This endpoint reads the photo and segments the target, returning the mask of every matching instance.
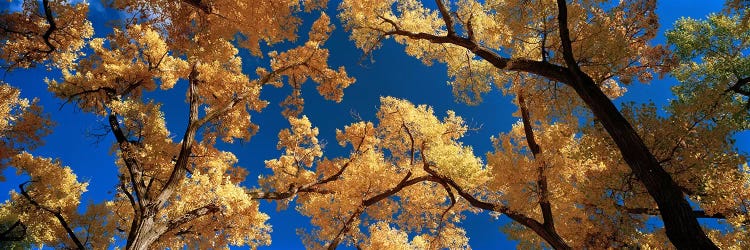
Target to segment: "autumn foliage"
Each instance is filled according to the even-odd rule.
[[[183,0],[179,1],[115,0],[106,4],[128,18],[114,22],[111,34],[94,33],[85,1],[23,0],[22,10],[0,12],[0,61],[7,73],[40,66],[62,74],[46,81],[48,90],[68,108],[94,114],[106,128],[116,160],[101,169],[118,173],[118,181],[108,201],[84,205],[81,199],[88,186],[63,161],[33,155],[54,125],[36,101],[20,97],[24,83],[0,84],[0,170],[13,167],[24,179],[0,207],[0,246],[21,247],[36,245],[80,249],[158,249],[251,247],[272,246],[270,216],[260,211],[261,200],[274,200],[280,209],[292,208],[309,219],[312,227],[301,230],[301,241],[310,249],[350,246],[366,249],[470,249],[464,218],[471,213],[506,216],[513,221],[502,230],[522,248],[591,249],[624,248],[749,249],[750,172],[746,154],[735,145],[733,136],[750,128],[750,68],[747,5],[729,0],[725,11],[702,20],[683,18],[666,35],[669,45],[652,45],[659,25],[654,1],[492,1],[342,0],[335,9],[327,0]],[[325,45],[338,18],[352,41],[365,57],[374,58],[386,39],[401,44],[405,53],[428,65],[444,64],[457,102],[481,104],[483,95],[495,89],[512,98],[517,121],[509,131],[493,131],[491,152],[477,152],[461,139],[474,129],[457,112],[437,113],[432,107],[393,97],[381,97],[374,120],[358,120],[335,131],[335,142],[348,154],[331,156],[317,126],[304,113],[303,84],[314,84],[322,98],[341,103],[346,88],[356,81],[342,65],[329,65],[329,57],[362,55],[338,55]],[[259,176],[256,184],[247,180],[255,171],[238,165],[238,155],[220,149],[219,144],[249,141],[263,123],[251,116],[272,104],[260,95],[269,86],[291,90],[280,104],[289,127],[277,133],[280,156],[264,161],[271,174]],[[627,94],[627,86],[668,74],[680,81],[673,89],[675,97],[662,110],[652,103],[615,105],[612,100]],[[184,94],[185,131],[169,131],[160,95]],[[698,223],[698,217],[720,222],[721,227]],[[306,18],[314,19],[309,30],[299,30]],[[654,218],[662,220],[664,227],[649,225]],[[268,62],[251,70],[249,62]]]

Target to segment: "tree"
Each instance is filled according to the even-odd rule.
[[[504,213],[521,222],[537,226],[542,225],[526,215],[514,212],[502,202],[482,201],[474,193],[492,192],[484,189],[491,179],[491,173],[473,153],[472,148],[457,141],[469,130],[462,118],[451,111],[441,120],[434,115],[432,108],[424,105],[415,106],[407,101],[385,96],[377,113],[378,123],[360,121],[337,131],[337,140],[341,146],[351,146],[350,157],[330,159],[323,158],[317,138],[318,130],[312,127],[307,117],[289,119],[292,129],[279,132],[279,145],[286,153],[279,158],[265,162],[267,167],[272,169],[275,174],[263,178],[261,187],[272,192],[255,191],[262,197],[282,200],[297,195],[298,211],[312,218],[313,225],[317,227],[306,239],[307,247],[335,249],[342,242],[368,248],[387,247],[393,249],[409,248],[426,249],[442,248],[461,249],[469,247],[465,232],[458,224],[464,211],[480,209]],[[370,236],[359,231],[362,225],[369,226]],[[417,234],[409,242],[406,232]],[[396,241],[385,240],[385,236],[399,237]]]
[[[514,2],[492,1],[458,1],[452,5],[441,0],[434,2],[435,7],[431,9],[424,6],[421,1],[344,1],[341,6],[341,19],[352,33],[351,37],[367,55],[378,47],[383,39],[391,38],[405,45],[405,52],[429,64],[435,61],[447,64],[449,76],[454,78],[453,87],[458,99],[470,102],[476,101],[481,93],[488,91],[493,83],[505,89],[511,75],[522,75],[540,80],[529,82],[511,82],[510,86],[524,85],[530,88],[545,88],[534,83],[550,85],[565,85],[571,88],[611,137],[627,165],[656,203],[670,241],[679,248],[716,249],[715,245],[701,228],[692,209],[678,183],[662,165],[637,131],[615,106],[606,94],[606,89],[629,83],[635,78],[648,81],[653,73],[664,73],[669,67],[671,59],[664,48],[648,46],[648,41],[654,37],[658,23],[654,11],[655,1],[622,1],[618,4],[609,4],[599,1],[522,1]]]
[[[307,42],[281,53],[269,52],[270,68],[257,68],[255,80],[243,72],[237,47],[247,49],[255,56],[263,55],[259,43],[272,44],[287,40],[295,40],[300,19],[294,15],[303,10],[312,11],[325,5],[325,1],[291,1],[220,2],[185,1],[177,2],[147,1],[115,1],[112,6],[134,15],[106,38],[96,38],[87,42],[92,53],[71,67],[67,64],[54,64],[63,71],[63,80],[49,80],[49,89],[57,96],[83,110],[106,118],[116,141],[120,181],[115,199],[101,204],[92,204],[83,215],[76,211],[87,183],[80,183],[69,169],[53,159],[35,157],[25,152],[16,154],[10,164],[30,177],[4,206],[4,213],[16,216],[28,227],[27,234],[34,242],[81,249],[107,246],[115,233],[127,241],[125,249],[174,248],[189,246],[201,248],[232,245],[269,245],[267,215],[258,212],[258,203],[238,184],[245,179],[246,171],[235,165],[237,160],[232,153],[220,151],[214,146],[218,138],[228,143],[236,139],[248,140],[258,127],[249,120],[251,111],[261,111],[268,103],[259,98],[261,88],[267,85],[280,87],[286,81],[295,91],[284,103],[291,108],[284,114],[291,115],[302,111],[301,86],[308,78],[319,83],[318,91],[328,99],[341,101],[343,88],[354,82],[342,68],[333,71],[327,64],[328,50],[321,48],[332,28],[326,15],[322,14],[313,26]],[[56,53],[81,46],[61,46],[54,33],[63,27],[75,30],[88,29],[77,24],[61,26],[67,12],[44,0],[45,19],[33,23],[48,29],[39,41],[35,27],[12,26],[13,31],[22,30],[29,36],[16,36],[14,31],[7,39],[10,43],[33,48],[16,49],[4,45],[7,63],[27,62],[23,51],[35,51],[41,41],[48,46],[42,51],[55,60]],[[145,92],[172,90],[175,84],[188,84],[186,96],[189,108],[187,127],[180,141],[174,141],[166,128],[159,102],[143,96]],[[70,33],[73,41],[83,41],[90,33],[90,24],[88,33]],[[35,15],[35,4],[27,2],[24,14]],[[84,16],[85,7],[80,7],[77,16]],[[12,18],[20,14],[12,13],[3,17]],[[47,59],[32,57],[34,62]],[[241,22],[250,22],[256,25],[242,25]],[[21,43],[35,38],[34,43]]]
[[[744,17],[711,16],[708,21],[682,20],[668,35],[677,52],[674,58],[665,47],[647,45],[657,30],[653,1],[622,1],[615,5],[600,1],[523,1],[536,7],[501,1],[434,1],[434,9],[425,8],[420,1],[342,1],[340,16],[358,46],[369,55],[388,37],[405,44],[406,52],[428,63],[445,62],[457,100],[476,104],[493,85],[515,98],[517,122],[511,130],[491,139],[495,148],[482,159],[461,139],[472,130],[453,110],[439,118],[431,107],[392,97],[382,97],[375,121],[359,120],[336,132],[336,141],[349,153],[333,157],[308,117],[304,115],[303,84],[312,79],[323,98],[341,102],[344,88],[355,82],[342,67],[334,70],[328,65],[329,51],[323,47],[334,27],[326,14],[316,14],[328,1],[123,0],[109,3],[127,17],[114,25],[112,33],[92,39],[91,25],[85,18],[86,3],[26,2],[22,12],[1,14],[8,21],[2,28],[2,58],[10,71],[42,64],[62,72],[62,77],[47,81],[49,90],[69,106],[98,115],[112,133],[118,181],[112,200],[80,206],[89,182],[82,181],[60,160],[32,155],[32,150],[50,130],[51,122],[34,101],[23,99],[15,88],[0,84],[0,167],[12,166],[26,179],[0,208],[0,239],[63,248],[108,248],[119,238],[127,249],[258,247],[271,244],[269,216],[259,210],[259,200],[275,200],[281,209],[292,205],[314,225],[302,234],[307,247],[335,249],[343,244],[368,249],[465,249],[470,247],[462,222],[468,212],[507,216],[514,222],[503,230],[524,247],[565,249],[650,247],[707,248],[746,248],[749,202],[747,156],[736,149],[731,135],[748,128]],[[283,154],[264,163],[273,174],[258,177],[258,186],[246,185],[247,168],[238,165],[238,156],[221,148],[221,144],[249,140],[259,128],[253,115],[270,104],[259,95],[266,85],[292,89],[282,105],[290,127],[279,132],[277,147]],[[673,69],[681,84],[674,89],[676,97],[661,115],[655,105],[625,104],[619,111],[610,100],[625,94],[625,86],[635,79],[644,81]],[[184,132],[168,130],[161,95],[185,91]],[[242,63],[268,55],[268,65],[248,74]],[[315,17],[305,42],[296,42],[302,18]],[[696,218],[719,219],[726,228],[701,228]],[[667,228],[652,230],[646,223],[655,216],[661,217]],[[743,14],[737,2],[733,10]]]
[[[50,132],[51,121],[43,114],[41,107],[37,105],[36,100],[30,101],[20,97],[20,90],[3,83],[0,87],[0,139],[0,169],[3,170],[9,166],[15,166],[15,158],[24,150],[31,150],[41,143],[41,138]],[[0,209],[0,218],[2,225],[0,228],[0,243],[4,248],[13,249],[20,249],[32,242],[26,235],[28,228],[24,221],[16,215],[8,212],[8,208],[4,207]],[[5,181],[5,176],[0,175],[3,181]]]

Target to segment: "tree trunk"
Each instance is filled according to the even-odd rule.
[[[718,249],[702,229],[693,213],[692,209],[678,186],[667,172],[662,167],[637,133],[611,101],[601,90],[592,78],[580,69],[575,59],[568,27],[567,4],[565,0],[557,0],[559,33],[561,42],[563,57],[567,65],[570,78],[569,84],[592,111],[595,117],[599,119],[618,147],[624,159],[630,167],[632,171],[644,185],[649,193],[657,203],[665,225],[666,233],[671,242],[679,249]]]
[[[133,238],[128,240],[126,247],[126,250],[148,250],[153,243],[158,239],[159,234],[155,232],[155,226],[153,218],[147,218],[142,220],[135,232],[132,235]]]
[[[152,210],[150,206],[149,206],[144,216],[140,218],[135,218],[133,219],[138,220],[130,230],[125,249],[128,250],[146,250],[151,249],[151,245],[157,240],[161,234],[162,229],[155,223],[154,219],[157,212]]]
[[[631,168],[633,172],[644,185],[657,204],[666,229],[666,233],[671,242],[679,249],[718,249],[701,228],[690,206],[678,186],[671,177],[661,166],[656,159],[630,124],[622,115],[612,102],[586,74],[580,74],[584,77],[578,77],[569,83],[590,109],[616,143],[624,159]]]

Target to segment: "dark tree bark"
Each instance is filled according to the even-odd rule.
[[[582,72],[574,58],[567,21],[567,6],[565,0],[557,0],[558,10],[558,22],[564,58],[573,81],[568,83],[592,111],[595,117],[599,119],[618,147],[621,153],[633,172],[644,185],[649,193],[657,203],[666,229],[666,233],[671,242],[679,249],[718,249],[701,228],[693,211],[679,187],[669,174],[665,171],[637,133],[611,101],[601,90],[591,77]]]
[[[565,84],[573,88],[603,126],[615,142],[625,161],[633,172],[644,185],[657,204],[669,239],[678,249],[718,249],[701,228],[692,209],[680,189],[671,177],[662,167],[637,133],[612,102],[601,90],[592,78],[580,69],[573,55],[569,31],[567,25],[567,6],[565,0],[558,0],[558,15],[559,33],[563,49],[562,53],[567,66],[557,65],[549,62],[524,59],[513,59],[501,56],[491,49],[484,47],[472,38],[473,30],[468,22],[464,27],[469,37],[462,37],[453,32],[449,32],[445,35],[436,35],[421,32],[417,33],[402,29],[396,22],[381,16],[382,20],[392,26],[392,30],[381,30],[384,36],[395,35],[417,40],[424,40],[439,44],[453,44],[471,51],[476,55],[489,62],[498,69],[532,74]],[[454,23],[444,5],[438,4],[443,19],[449,31],[454,29]]]

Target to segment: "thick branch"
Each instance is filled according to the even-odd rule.
[[[728,90],[730,90],[736,93],[750,97],[750,91],[743,89],[743,87],[749,84],[750,84],[750,77],[745,77],[747,78],[742,78],[738,79],[736,83],[731,86]]]
[[[17,221],[4,231],[0,233],[0,242],[15,241],[21,241],[25,239],[26,235],[26,226],[19,220],[17,220]],[[14,235],[13,232],[16,231],[15,229],[20,227],[20,235]]]
[[[48,47],[48,51],[41,51],[47,53],[54,51],[56,48],[50,41],[50,37],[51,35],[57,28],[52,12],[52,11],[49,5],[49,0],[43,0],[43,5],[45,16],[46,19],[49,24],[49,26],[45,33],[42,36],[45,43]]]
[[[575,75],[580,74],[580,69],[574,57],[572,47],[572,43],[570,37],[570,33],[567,22],[567,5],[565,0],[557,0],[558,10],[558,21],[559,31],[561,43],[563,49],[562,53],[569,70]]]
[[[327,248],[329,250],[335,250],[343,237],[345,233],[349,231],[351,225],[357,217],[359,217],[364,210],[364,208],[360,207],[354,212],[344,224],[344,225]]]
[[[196,133],[199,127],[195,125],[198,121],[198,116],[199,98],[197,94],[196,86],[199,82],[198,78],[198,73],[196,65],[193,65],[193,68],[188,78],[189,82],[188,92],[189,96],[189,110],[188,125],[184,134],[179,155],[168,180],[164,185],[156,201],[158,205],[164,204],[171,195],[177,185],[185,176],[190,156]]]
[[[135,200],[138,206],[134,206],[133,208],[136,213],[142,212],[147,201],[145,188],[142,177],[142,173],[139,164],[132,156],[131,147],[130,143],[125,136],[121,128],[117,119],[116,114],[113,113],[109,115],[109,124],[119,146],[122,158],[125,163],[135,195]],[[123,192],[126,192],[124,188],[123,186]]]
[[[491,50],[482,46],[468,38],[453,36],[439,36],[422,32],[416,33],[400,29],[393,21],[383,17],[380,18],[392,24],[393,31],[384,31],[384,35],[395,35],[404,36],[412,39],[429,41],[433,43],[444,44],[451,44],[459,46],[469,50],[478,56],[489,62],[498,69],[526,72],[542,76],[555,81],[566,83],[571,80],[567,74],[566,68],[543,61],[530,60],[521,58],[517,59],[512,59],[503,57]]]
[[[536,142],[529,112],[525,100],[524,94],[522,92],[518,94],[517,98],[522,116],[522,121],[526,139],[528,146],[531,151],[534,158],[538,158],[541,154],[541,149],[540,145]]]
[[[626,208],[626,212],[633,214],[639,214],[648,215],[659,216],[660,214],[658,209],[648,208]],[[705,211],[701,210],[694,210],[693,213],[695,217],[700,218],[726,219],[728,217],[722,213],[717,213],[709,215]]]
[[[444,0],[435,0],[442,18],[445,24],[448,34],[449,38],[451,36],[455,36],[455,33],[454,22],[450,15],[450,13],[447,7],[443,1]]]
[[[190,211],[186,213],[180,217],[169,221],[167,225],[165,233],[175,229],[200,217],[210,214],[215,213],[220,211],[220,207],[215,204],[209,204],[204,206]]]
[[[524,98],[524,94],[522,92],[518,94],[519,107],[521,111],[524,130],[527,143],[538,166],[538,172],[537,183],[539,195],[539,203],[543,217],[543,224],[548,230],[555,231],[553,216],[549,199],[549,193],[547,179],[545,172],[547,167],[546,161],[542,158],[540,158],[542,151],[540,145],[536,142],[527,105]]]
[[[182,1],[202,11],[206,14],[212,14],[213,12],[213,8],[207,3],[206,2],[208,1],[196,0],[184,0]]]
[[[19,188],[21,193],[32,205],[36,207],[52,214],[58,221],[64,229],[70,238],[79,250],[84,250],[85,248],[84,246],[75,234],[59,210],[54,210],[40,204],[31,198],[31,197],[27,192],[24,187],[24,186],[30,182],[25,182],[21,184],[20,183]]]
[[[572,81],[567,82],[576,92],[592,111],[602,124],[617,145],[624,159],[628,164],[633,172],[644,185],[657,204],[664,222],[667,235],[671,242],[679,249],[719,249],[704,232],[693,213],[692,209],[681,191],[668,172],[664,170],[638,134],[605,94],[601,90],[591,77],[581,71],[575,60],[570,39],[567,16],[567,6],[565,0],[557,0],[558,10],[558,24],[563,53]]]

